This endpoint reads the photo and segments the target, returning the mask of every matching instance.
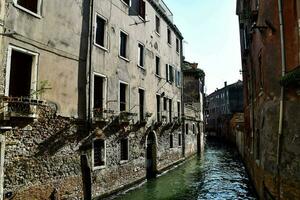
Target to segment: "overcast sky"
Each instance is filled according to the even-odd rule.
[[[183,34],[185,43],[184,46],[184,53],[187,61],[192,62],[198,62],[200,68],[204,70],[206,74],[206,86],[208,94],[212,92],[217,88],[222,88],[226,80],[230,84],[242,79],[240,72],[241,66],[240,50],[239,37],[238,18],[235,13],[236,0],[164,0],[173,13],[174,15],[174,22]]]

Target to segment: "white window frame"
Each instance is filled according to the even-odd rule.
[[[33,12],[22,6],[18,4],[17,0],[13,0],[13,5],[17,8],[33,16],[38,18],[42,18],[41,14],[41,10],[42,2],[44,0],[36,0],[38,1],[37,4],[37,13]]]
[[[119,80],[118,89],[118,111],[121,112],[120,109],[120,85],[121,83],[127,85],[126,92],[125,90],[126,94],[126,107],[125,111],[128,111],[130,108],[130,87],[129,83],[121,80]]]
[[[107,18],[106,18],[102,15],[98,13],[95,13],[94,28],[94,37],[93,39],[94,45],[106,51],[108,51],[108,45],[107,30],[108,21]],[[105,21],[104,32],[104,36],[103,40],[104,42],[104,46],[100,46],[102,45],[96,43],[96,39],[97,25],[97,17],[98,17],[104,20]]]
[[[32,64],[31,83],[31,87],[29,88],[33,91],[36,91],[37,89],[38,75],[38,70],[39,54],[35,52],[30,51],[26,49],[18,47],[11,45],[9,45],[8,48],[7,60],[6,69],[5,96],[9,96],[10,75],[11,69],[11,65],[12,51],[17,51],[22,53],[27,54],[33,57]],[[34,98],[38,98],[38,94],[36,94],[35,93]]]
[[[129,148],[130,147],[129,144],[130,146],[129,137],[124,138],[127,139],[127,146],[128,144],[127,153],[128,157],[127,160],[122,160],[121,153],[122,149],[121,148],[121,139],[120,142],[120,162],[121,164],[124,163],[128,162],[130,160],[130,156],[129,151],[130,153]]]
[[[92,169],[95,170],[102,169],[106,168],[107,161],[106,158],[106,141],[105,139],[95,138],[94,137],[92,144]],[[94,141],[96,140],[103,140],[104,142],[104,165],[100,166],[95,166],[94,159]]]
[[[92,104],[91,109],[94,109],[94,83],[95,79],[93,78],[96,76],[102,77],[104,82],[103,87],[103,99],[104,97],[103,101],[104,101],[103,109],[106,109],[107,107],[107,103],[106,105],[107,99],[107,87],[108,83],[107,85],[108,80],[107,76],[96,72],[93,72],[92,81],[92,86],[91,86],[93,90],[92,95],[91,104],[91,106]],[[92,111],[92,119],[94,114]]]
[[[119,45],[118,54],[120,58],[128,62],[129,62],[129,49],[128,47],[129,43],[128,39],[129,41],[129,34],[125,31],[121,29],[120,28],[119,37]],[[123,33],[127,36],[126,45],[126,55],[125,55],[126,57],[121,56],[121,33]]]

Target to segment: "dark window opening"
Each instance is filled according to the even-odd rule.
[[[95,35],[96,39],[95,42],[96,44],[101,46],[104,47],[105,35],[105,27],[106,21],[102,18],[98,16],[97,15],[96,22],[96,37]]]
[[[173,148],[173,134],[170,134],[170,148]]]
[[[186,135],[188,135],[189,130],[189,126],[190,125],[186,124],[185,131],[186,131]]]
[[[157,107],[157,121],[160,122],[161,120],[160,105],[161,100],[160,95],[156,95]]]
[[[168,44],[172,45],[171,44],[171,30],[169,29],[167,29],[167,38]]]
[[[123,32],[121,32],[120,35],[120,56],[124,58],[127,58],[127,48],[126,50],[127,46],[127,34],[126,34]]]
[[[38,0],[18,0],[17,3],[19,5],[32,12],[37,13],[38,13]]]
[[[9,96],[16,97],[30,97],[31,91],[31,80],[32,68],[33,56],[18,51],[12,50],[11,58],[11,62],[9,90]]]
[[[139,66],[144,67],[144,46],[142,44],[138,44],[138,60]]]
[[[179,48],[180,45],[179,42],[179,39],[176,39],[176,52],[179,53],[180,46]]]
[[[172,99],[169,99],[169,122],[172,122]]]
[[[181,109],[180,102],[177,102],[177,110],[178,118],[180,121],[181,113]]]
[[[195,127],[194,123],[192,126],[192,130],[194,135],[196,134]]]
[[[102,166],[105,165],[105,141],[101,139],[98,139],[94,140],[94,153],[93,151],[94,157],[94,167]]]
[[[127,103],[126,99],[127,99],[126,95],[127,85],[122,83],[120,83],[120,111],[123,112],[121,111],[126,111]]]
[[[156,17],[156,21],[155,19],[156,27],[156,32],[159,33],[160,33],[160,19],[157,15]]]
[[[156,58],[156,75],[160,75],[160,59],[157,55]]]
[[[126,139],[121,139],[120,143],[121,149],[121,160],[128,160],[129,158],[129,145],[128,138],[124,138]]]
[[[165,96],[163,99],[163,107],[166,112],[167,109],[167,98]]]
[[[181,146],[182,144],[182,138],[181,134],[178,134],[178,146]]]
[[[138,14],[141,18],[145,20],[145,10],[146,2],[145,4],[144,0],[139,0],[139,7]]]
[[[169,66],[169,80],[172,84],[174,81],[174,67],[170,65]]]
[[[144,90],[140,89],[139,90],[139,113],[140,121],[144,121],[145,117],[144,119]]]
[[[99,76],[94,76],[94,108],[100,109],[103,110],[104,102],[104,78]]]
[[[122,0],[125,4],[129,6],[130,2],[130,0]]]
[[[169,81],[169,66],[170,65],[166,64],[166,81]]]

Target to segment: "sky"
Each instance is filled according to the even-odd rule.
[[[236,7],[236,0],[164,0],[174,15],[174,22],[184,36],[184,54],[187,61],[199,63],[198,67],[204,70],[206,74],[206,93],[209,94],[216,90],[216,88],[223,88],[225,80],[229,84],[230,84],[242,79],[242,75],[240,73],[241,65],[238,18],[235,11]]]

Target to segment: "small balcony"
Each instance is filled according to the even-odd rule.
[[[93,111],[93,122],[98,123],[109,123],[112,118],[112,116],[113,116],[115,112],[113,110],[98,108],[94,108]]]
[[[0,119],[5,120],[9,120],[12,118],[31,118],[33,119],[38,118],[38,107],[47,105],[46,101],[25,97],[13,97],[1,96],[0,99]]]
[[[133,118],[138,115],[136,114],[138,113],[129,112],[125,111],[121,111],[119,115],[119,125],[123,127],[123,126],[127,126],[130,125],[131,122],[133,122]]]

